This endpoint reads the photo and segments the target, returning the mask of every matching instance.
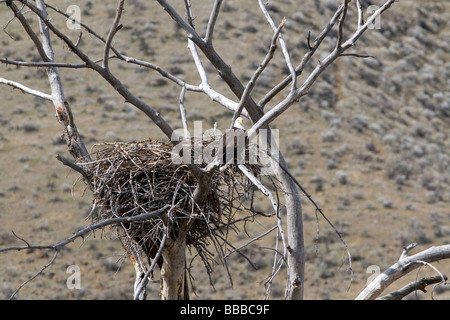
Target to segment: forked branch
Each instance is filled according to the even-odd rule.
[[[235,121],[241,114],[243,110],[245,105],[247,104],[247,100],[256,84],[256,82],[260,75],[264,70],[272,59],[275,51],[277,47],[276,42],[286,21],[285,17],[280,24],[276,29],[271,41],[269,49],[264,59],[252,76],[250,80],[246,86],[243,94],[240,99],[237,109],[234,114],[231,123],[233,125]]]
[[[261,9],[269,23],[274,32],[278,33],[278,36],[284,57],[285,57],[286,63],[289,69],[292,81],[291,82],[291,92],[293,92],[297,87],[297,83],[296,72],[291,60],[287,46],[287,45],[279,31],[277,31],[277,27],[274,22],[266,8],[262,0],[258,0]],[[284,19],[282,23],[283,26],[284,24],[286,19]]]
[[[319,63],[299,88],[288,94],[286,98],[263,115],[253,126],[248,132],[249,137],[253,137],[259,129],[265,127],[276,119],[304,95],[308,94],[309,90],[322,73],[338,58],[348,49],[353,46],[355,43],[369,27],[369,26],[373,21],[375,19],[392,5],[392,4],[398,0],[389,0],[369,17],[366,22],[362,27],[357,29],[354,33],[348,40],[344,42],[343,37],[342,27],[345,17],[348,0],[346,0],[342,9],[339,15],[341,18],[339,28],[339,35],[337,45],[327,57],[321,61]],[[291,81],[293,80],[291,75]]]
[[[117,32],[119,28],[119,22],[123,11],[124,1],[125,0],[119,0],[118,6],[116,10],[116,14],[113,22],[110,28],[108,35],[106,39],[105,45],[103,62],[103,66],[105,69],[109,69],[109,53],[113,37],[114,37]]]
[[[325,27],[317,37],[312,45],[310,43],[310,32],[307,37],[308,43],[308,47],[309,51],[305,54],[300,63],[295,69],[297,77],[301,75],[305,67],[322,43],[323,41],[332,29],[342,13],[344,6],[342,5],[338,7],[338,8],[331,19],[327,23]],[[290,74],[272,89],[260,100],[258,104],[263,108],[269,102],[280,92],[292,81],[292,75]]]
[[[423,263],[429,264],[433,262],[450,258],[450,244],[439,246],[431,247],[423,251],[411,256],[409,256],[404,252],[401,256],[397,263],[396,263],[379,275],[357,296],[356,300],[370,300],[375,299],[391,284],[408,273],[425,264]],[[440,274],[441,280],[444,276]]]

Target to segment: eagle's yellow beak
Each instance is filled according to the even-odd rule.
[[[243,120],[242,119],[238,119],[237,122],[238,123],[242,125],[243,124]]]

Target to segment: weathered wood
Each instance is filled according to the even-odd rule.
[[[432,284],[437,284],[447,280],[447,276],[442,277],[441,275],[433,276],[432,277],[422,278],[411,283],[405,286],[399,290],[391,293],[387,295],[377,298],[377,300],[400,300],[409,294],[418,290],[426,292],[426,287]]]
[[[188,300],[189,296],[186,273],[186,239],[185,235],[178,235],[177,240],[168,240],[162,252],[162,255],[164,260],[161,271],[161,283],[160,300]]]
[[[411,256],[402,255],[399,260],[385,271],[379,275],[357,296],[356,300],[369,300],[376,299],[387,287],[400,278],[417,268],[423,265],[423,262],[429,263],[450,258],[450,244],[439,246],[434,246],[416,254]]]
[[[90,156],[83,142],[73,119],[71,108],[65,98],[62,84],[57,67],[47,67],[47,74],[52,94],[52,100],[55,107],[57,120],[61,124],[63,133],[65,139],[70,153],[76,159],[91,160]],[[41,37],[42,47],[45,53],[42,57],[44,61],[54,62],[54,53],[51,44],[50,33],[48,28],[44,21],[48,19],[44,1],[42,0],[37,0],[36,3],[37,9],[39,9],[41,13],[41,17],[39,19],[39,24],[41,32]]]

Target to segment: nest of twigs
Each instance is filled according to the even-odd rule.
[[[108,143],[102,144],[90,169],[91,177],[87,182],[93,192],[96,207],[100,209],[94,218],[98,221],[118,217],[130,217],[151,212],[170,204],[171,206],[166,216],[144,221],[124,223],[115,227],[125,248],[137,253],[143,258],[153,258],[159,248],[163,234],[167,229],[167,224],[171,225],[169,237],[176,238],[180,222],[188,218],[195,219],[187,234],[186,245],[194,247],[210,273],[212,269],[212,260],[215,254],[211,250],[211,243],[216,248],[215,252],[223,252],[221,247],[227,243],[228,228],[233,228],[239,211],[245,207],[251,210],[252,206],[251,185],[243,174],[232,165],[223,170],[215,170],[211,177],[211,186],[205,200],[200,206],[193,201],[193,195],[197,182],[187,165],[176,163],[173,152],[174,146],[169,142],[147,140],[146,141],[127,143]],[[212,141],[202,141],[202,147],[206,147]],[[201,163],[199,167],[205,167],[207,163]],[[253,164],[253,169],[257,172],[257,166]]]

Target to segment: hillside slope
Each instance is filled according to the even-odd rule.
[[[367,59],[342,57],[324,73],[308,94],[272,124],[280,132],[280,146],[292,172],[319,204],[344,237],[353,258],[351,287],[343,245],[324,219],[319,219],[318,244],[315,210],[304,198],[306,258],[305,299],[354,299],[372,274],[373,267],[384,270],[396,261],[405,245],[416,241],[421,249],[450,242],[450,28],[450,4],[445,1],[399,1],[381,18],[380,29],[369,30],[358,42],[353,52],[375,56]],[[0,96],[0,247],[22,244],[11,232],[33,244],[52,243],[65,238],[90,222],[85,220],[91,208],[92,196],[74,174],[55,158],[58,153],[68,154],[51,104],[1,85]],[[54,265],[19,292],[19,299],[130,299],[135,274],[114,234],[98,233],[63,250]],[[72,106],[75,119],[89,149],[104,141],[129,141],[163,137],[154,124],[124,101],[92,71],[61,69],[66,96]],[[114,46],[122,52],[157,64],[190,83],[198,83],[199,79],[183,33],[157,4],[141,0],[128,1],[122,22],[124,27],[116,36]],[[266,54],[272,34],[255,1],[226,0],[216,28],[215,47],[245,85]],[[245,252],[259,269],[255,270],[241,257],[233,255],[228,259],[235,286],[230,285],[226,270],[218,263],[212,290],[200,264],[192,269],[197,297],[201,299],[260,299],[264,293],[263,281],[270,271],[273,253],[264,247],[273,245],[274,239],[267,239],[247,248]],[[271,2],[270,11],[276,21],[287,19],[283,34],[296,65],[307,51],[306,37],[309,30],[312,39],[318,35],[337,7],[339,1],[310,1],[281,0]],[[112,61],[113,70],[129,88],[161,113],[174,128],[181,127],[178,109],[179,88],[152,70]],[[7,298],[20,284],[42,268],[53,256],[45,251],[0,253],[0,298]],[[232,115],[201,94],[187,93],[186,104],[190,122],[201,120],[205,131],[218,122],[219,128],[226,128]],[[34,62],[38,55],[17,20],[7,26],[8,34],[0,32],[0,57]],[[116,1],[81,1],[82,21],[105,37],[114,16]],[[22,82],[30,87],[49,92],[45,70],[0,65],[0,77]],[[288,74],[281,51],[277,50],[274,60],[261,76],[254,93],[255,101]],[[204,28],[212,6],[211,1],[203,0],[194,2],[197,30]],[[82,290],[69,290],[66,285],[70,264],[81,268]],[[213,88],[236,100],[209,63],[204,62]],[[93,57],[102,57],[103,47],[86,34],[80,44]],[[333,31],[319,51],[308,71],[335,45],[337,32]],[[55,50],[60,61],[77,61],[67,48],[55,40]],[[273,299],[284,295],[284,278],[281,274],[272,294]],[[346,35],[353,31],[357,12],[352,4],[348,19]],[[4,5],[0,3],[0,20],[4,27],[12,15]],[[266,226],[256,223],[245,230],[252,236],[260,235]],[[450,292],[440,287],[433,293],[436,299],[450,299]],[[438,265],[442,273],[450,275],[450,261]],[[151,284],[149,297],[157,298],[159,284]],[[61,8],[67,8],[67,1],[50,1]],[[79,32],[67,31],[71,38],[76,40]],[[425,268],[418,276],[433,273]],[[63,28],[66,21],[55,18]],[[243,241],[243,235],[237,234],[237,240]],[[379,6],[383,1],[370,1]],[[366,8],[369,1],[361,1]],[[407,282],[415,280],[416,273]]]

